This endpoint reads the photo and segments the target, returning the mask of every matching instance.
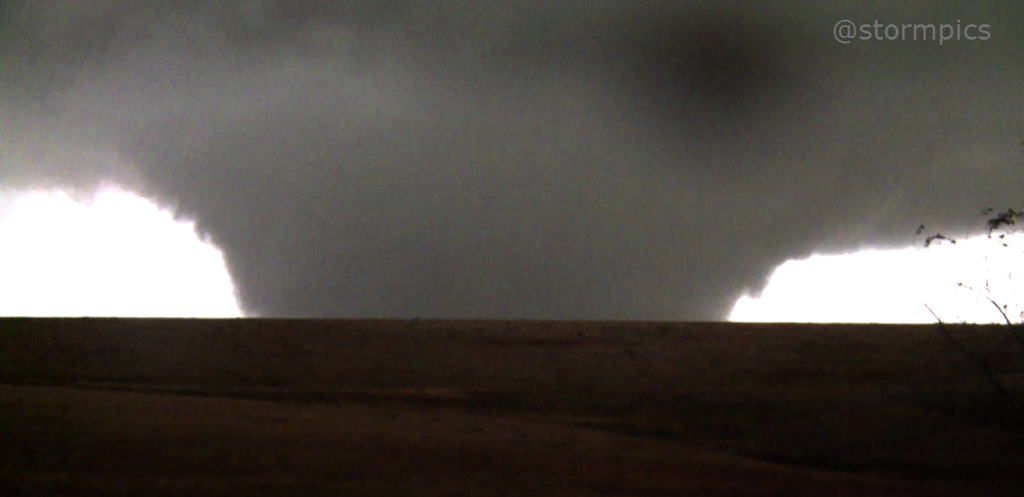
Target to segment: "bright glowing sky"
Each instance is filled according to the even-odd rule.
[[[1001,304],[1007,304],[1011,319],[1021,320],[1019,296],[1024,294],[1024,277],[1012,278],[1013,270],[1021,270],[1024,257],[1020,250],[1021,235],[1006,237],[1009,247],[999,246],[1000,240],[983,237],[960,240],[956,245],[946,243],[925,249],[921,247],[886,251],[868,251],[845,255],[815,256],[805,260],[789,261],[776,269],[760,298],[743,297],[737,301],[730,317],[732,321],[790,322],[935,323],[935,318],[924,305],[928,304],[945,322],[1005,323],[995,308],[976,294],[956,286],[959,281],[984,292],[986,273],[989,278],[992,298]]]
[[[0,316],[39,316],[184,317],[241,317],[242,313],[235,297],[234,286],[221,251],[197,236],[194,223],[176,221],[172,213],[139,196],[119,188],[106,188],[90,197],[76,198],[60,190],[23,192],[0,189]]]
[[[171,212],[121,188],[107,188],[90,197],[76,198],[61,190],[22,192],[0,189],[0,315],[18,316],[224,317],[243,317],[221,250],[197,236],[194,223],[177,221]],[[935,319],[923,304],[928,303],[945,321],[1000,322],[1002,318],[991,305],[955,284],[960,280],[982,290],[987,269],[995,298],[1002,303],[1013,303],[1015,295],[1024,295],[1024,278],[1006,278],[1024,262],[1017,235],[1007,249],[984,237],[931,247],[814,257],[785,263],[777,268],[760,298],[743,297],[736,302],[730,321],[933,323]],[[1011,316],[1020,317],[1020,306],[1010,308]]]

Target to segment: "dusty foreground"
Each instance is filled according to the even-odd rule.
[[[0,320],[0,495],[639,495],[776,495],[783,496],[1024,495],[1024,427],[992,415],[986,404],[991,395],[963,357],[948,347],[935,327],[402,321],[168,320],[16,320]],[[994,353],[1007,349],[985,337]]]

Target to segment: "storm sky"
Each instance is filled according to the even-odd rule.
[[[956,231],[976,222],[981,206],[1018,206],[1024,199],[1024,3],[1006,0],[699,2],[624,0],[417,1],[223,0],[29,0],[0,2],[0,185],[11,188],[47,186],[88,189],[110,180],[177,209],[223,250],[247,315],[285,317],[383,317],[724,320],[740,295],[759,292],[773,267],[793,257],[913,244],[917,225]],[[990,24],[989,40],[856,40],[844,45],[833,39],[833,25],[844,18],[859,23]]]

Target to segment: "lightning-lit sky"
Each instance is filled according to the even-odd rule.
[[[779,263],[819,254],[906,247],[921,222],[933,229],[965,232],[982,206],[1017,206],[1024,201],[1024,3],[999,0],[897,1],[662,2],[635,0],[476,2],[460,1],[174,0],[13,0],[0,4],[0,185],[8,189],[61,188],[84,190],[112,182],[165,206],[218,244],[247,316],[422,317],[576,319],[726,319],[741,295],[758,295]],[[833,38],[833,26],[844,18],[858,23],[990,24],[991,39],[970,41],[857,40],[842,45]]]
[[[0,199],[0,235],[6,239],[0,246],[0,316],[62,317],[67,316],[163,317],[224,318],[243,315],[235,297],[235,289],[221,252],[206,240],[197,239],[194,224],[174,219],[172,214],[129,192],[107,187],[92,195],[72,195],[62,191],[5,192]]]

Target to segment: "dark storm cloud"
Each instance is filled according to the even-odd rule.
[[[686,319],[723,319],[741,292],[758,289],[775,264],[817,251],[907,244],[918,224],[960,226],[983,204],[1019,202],[1022,191],[1022,7],[1013,2],[853,2],[829,9],[817,2],[643,2],[620,0],[484,4],[468,1],[416,2],[216,1],[212,2],[66,1],[6,2],[3,23],[2,181],[9,183],[123,181],[192,217],[224,249],[247,309],[260,315]],[[843,18],[859,23],[990,23],[992,39],[970,43],[856,41],[843,46],[832,39],[832,26]]]

